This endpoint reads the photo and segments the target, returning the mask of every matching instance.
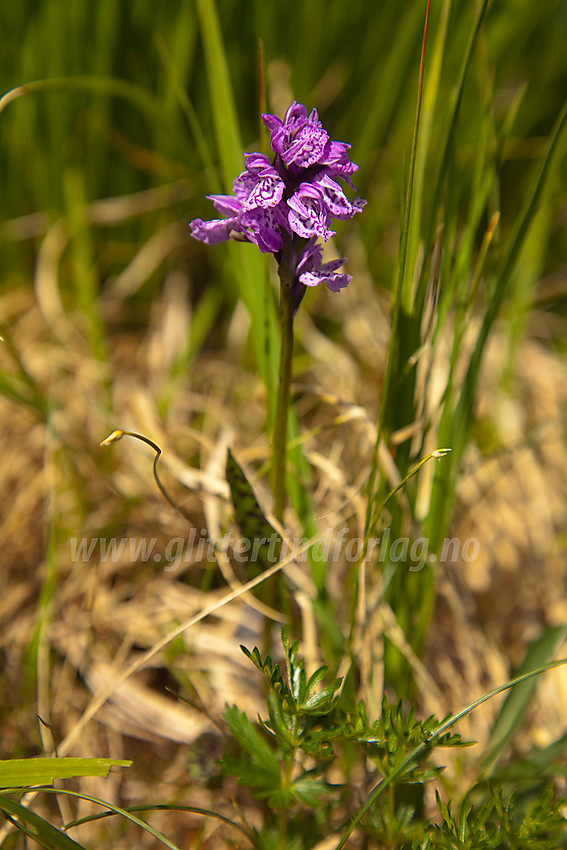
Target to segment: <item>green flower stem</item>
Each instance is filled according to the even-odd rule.
[[[280,303],[279,307],[281,338],[278,390],[272,448],[274,508],[274,514],[277,520],[283,524],[283,520],[287,494],[286,483],[286,468],[289,400],[292,371],[293,341],[293,290],[295,279],[295,268],[296,260],[294,247],[290,239],[285,239],[281,259],[278,269],[280,280]]]

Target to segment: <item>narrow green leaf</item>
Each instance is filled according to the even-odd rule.
[[[231,186],[233,180],[242,169],[242,147],[235,104],[228,65],[222,40],[218,17],[214,0],[197,0],[197,7],[206,59],[211,97],[211,103],[218,147],[221,158],[226,185]]]
[[[89,795],[67,789],[58,789],[46,788],[42,789],[43,793],[64,794],[71,797],[75,797],[95,804],[109,810],[110,811],[106,813],[117,814],[141,828],[171,850],[180,850],[177,846],[163,835],[160,831],[133,815],[129,810],[118,807],[108,802]]]
[[[112,766],[129,767],[133,762],[126,760],[90,758],[52,758],[43,757],[39,758],[0,760],[0,788],[11,788],[50,784],[56,779],[84,776],[107,776]]]
[[[453,454],[442,468],[437,468],[434,480],[431,507],[426,529],[430,535],[432,551],[436,551],[442,538],[446,533],[455,496],[455,471],[459,466],[466,446],[476,398],[479,377],[488,338],[510,286],[514,270],[537,212],[540,199],[553,165],[557,158],[556,154],[567,126],[567,100],[550,135],[546,153],[540,164],[522,210],[517,219],[514,233],[498,274],[496,286],[486,310],[464,378],[459,387],[459,396],[454,406],[445,405],[439,428],[439,439],[453,448]]]
[[[247,649],[244,645],[240,645],[240,649],[246,656],[259,670],[263,672],[264,668],[258,648],[256,647],[251,651]]]
[[[229,449],[227,458],[226,475],[229,485],[237,522],[244,538],[250,542],[250,562],[259,564],[263,569],[275,564],[279,558],[282,540],[280,536],[266,518],[259,504],[253,489],[241,468]]]
[[[508,694],[493,725],[483,763],[490,773],[501,753],[522,722],[533,695],[537,686],[537,679],[532,678],[515,687]],[[561,626],[548,629],[535,641],[530,646],[522,664],[517,675],[523,675],[542,667],[555,653],[564,640],[567,634],[567,627]]]
[[[367,503],[365,525],[365,544],[369,538],[374,505],[378,496],[375,487],[378,471],[378,453],[381,439],[399,427],[406,426],[413,418],[414,371],[406,373],[406,365],[417,348],[417,324],[408,299],[404,294],[408,289],[407,278],[413,274],[412,264],[407,272],[410,230],[413,220],[412,209],[423,95],[425,53],[429,15],[429,0],[427,4],[418,81],[417,99],[401,228],[398,266],[394,286],[390,340],[377,433],[367,485]]]
[[[308,715],[319,716],[323,716],[329,714],[337,704],[339,698],[334,696],[334,688],[331,685],[320,692],[309,697],[301,706],[303,712]]]
[[[434,195],[427,240],[428,245],[431,240],[436,222],[436,216],[440,205],[441,191],[442,184],[447,178],[449,171],[450,150],[453,142],[463,96],[464,87],[472,60],[473,52],[488,5],[489,0],[484,0],[476,7],[476,14],[474,22],[470,29],[468,42],[463,53],[463,60],[459,72],[455,88],[452,108],[449,116],[445,121],[445,137],[441,147],[442,151],[439,170],[436,180]]]
[[[321,683],[328,671],[328,666],[322,666],[315,671],[310,677],[307,683],[307,692],[310,693],[315,687]],[[343,679],[337,680],[339,683]]]
[[[435,106],[438,96],[442,69],[445,53],[449,19],[452,4],[451,0],[444,0],[439,13],[439,22],[430,54],[427,77],[423,73],[423,64],[420,73],[419,91],[423,87],[422,97],[418,96],[418,100],[412,148],[413,159],[410,163],[410,178],[408,182],[407,209],[407,258],[403,256],[403,278],[400,282],[400,295],[403,312],[411,316],[416,310],[416,297],[422,304],[423,296],[416,292],[413,278],[422,232],[422,218],[424,211],[424,190],[427,173],[428,153],[432,135]],[[426,21],[423,46],[424,52],[427,35],[427,21]]]
[[[196,806],[173,804],[151,804],[132,806],[123,810],[128,816],[140,812],[166,811],[191,813],[218,820],[238,830],[248,838],[250,834],[243,826],[220,813],[213,810]],[[86,816],[70,822],[66,824],[66,830],[70,829],[74,827],[113,816],[120,813],[120,811],[112,810]],[[158,839],[160,834],[155,834]],[[137,817],[134,822],[138,821]]]
[[[86,850],[83,846],[73,840],[60,830],[53,826],[47,821],[26,807],[4,795],[0,795],[0,811],[11,816],[28,825],[30,829],[25,831],[40,845],[51,850]]]
[[[94,93],[108,94],[125,100],[131,103],[147,115],[152,122],[163,122],[163,114],[159,102],[143,88],[124,79],[94,75],[78,75],[71,77],[53,77],[29,82],[19,86],[5,93],[0,99],[0,114],[8,104],[26,95],[40,92],[57,90],[64,91],[88,91]]]
[[[68,166],[63,177],[67,207],[66,224],[72,236],[69,247],[70,256],[76,271],[74,276],[76,305],[81,314],[83,325],[94,357],[101,362],[106,362],[106,353],[105,332],[98,299],[100,284],[96,276],[96,251],[93,236],[93,232],[87,217],[87,209],[88,201],[85,172],[80,168]]]
[[[271,730],[278,740],[279,745],[289,744],[290,733],[289,724],[289,715],[286,715],[283,708],[282,701],[274,691],[270,691],[267,698]]]

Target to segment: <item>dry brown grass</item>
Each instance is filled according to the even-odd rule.
[[[268,459],[263,390],[257,377],[240,365],[248,325],[238,308],[230,326],[227,353],[202,352],[176,385],[166,416],[158,415],[159,401],[169,367],[184,344],[190,325],[189,282],[179,269],[170,273],[144,324],[128,331],[126,297],[140,284],[149,267],[182,238],[173,226],[145,247],[146,256],[105,290],[102,306],[108,334],[109,365],[96,363],[85,340],[81,318],[66,311],[59,290],[59,260],[66,233],[56,225],[45,235],[38,254],[34,289],[25,281],[0,297],[0,308],[12,345],[49,404],[47,423],[22,404],[3,400],[0,410],[1,545],[4,583],[0,604],[3,704],[1,735],[3,757],[58,751],[62,754],[132,758],[135,765],[104,780],[83,780],[75,787],[123,806],[164,801],[203,806],[234,817],[233,786],[206,783],[220,744],[215,723],[228,701],[253,716],[262,711],[262,683],[237,646],[262,644],[264,608],[252,595],[240,596],[181,632],[178,628],[240,586],[243,575],[226,558],[211,566],[204,559],[167,571],[163,561],[132,562],[128,551],[115,561],[72,561],[70,538],[157,538],[155,552],[163,554],[169,540],[187,536],[188,523],[165,502],[151,477],[152,452],[134,439],[103,449],[98,443],[117,426],[144,434],[161,446],[163,480],[195,525],[215,538],[233,526],[224,471],[226,448],[231,445],[255,481],[259,497],[269,511],[270,499],[265,480],[255,474]],[[504,681],[542,627],[566,622],[565,531],[567,524],[567,454],[564,413],[567,405],[567,365],[530,334],[515,353],[513,373],[503,391],[504,335],[494,337],[488,353],[478,413],[478,439],[469,446],[452,533],[462,538],[477,536],[483,545],[474,563],[443,565],[438,573],[438,599],[424,663],[410,657],[420,681],[423,712],[449,713]],[[347,298],[317,298],[317,320],[341,322],[344,343],[338,344],[319,332],[306,309],[298,320],[297,403],[305,436],[304,449],[312,467],[315,510],[322,532],[349,524],[358,535],[364,518],[363,486],[375,437],[375,419],[388,342],[387,306],[362,266]],[[544,678],[519,747],[548,743],[566,729],[567,671],[560,669]],[[309,667],[320,660],[315,626],[309,602],[314,587],[301,563],[287,571],[303,624],[302,645]],[[151,821],[181,847],[192,847],[203,819],[164,812],[154,814]],[[460,728],[463,735],[485,743],[498,705],[495,701],[472,715]],[[391,611],[381,604],[372,627],[376,643],[386,634],[410,656]],[[114,848],[155,846],[146,835],[128,828],[112,839]],[[207,820],[204,847],[218,847],[229,830]],[[329,590],[341,598],[345,564],[329,564]],[[101,825],[78,829],[78,841],[101,841]],[[14,358],[3,348],[0,366],[8,373],[15,372]],[[201,706],[202,711],[177,699],[167,688]],[[93,809],[81,803],[79,817]]]

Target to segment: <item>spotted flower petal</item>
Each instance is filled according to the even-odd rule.
[[[268,114],[263,114],[262,117],[265,125],[270,132],[272,149],[282,157],[292,142],[295,136],[298,131],[308,119],[307,109],[301,104],[294,101],[288,109],[283,121],[274,115]]]
[[[207,221],[196,219],[191,222],[191,236],[196,239],[208,245],[215,245],[228,240],[233,237],[235,233],[241,229],[238,222],[238,217],[233,218],[219,219]]]
[[[338,183],[330,178],[327,174],[323,174],[314,183],[321,192],[325,203],[329,211],[334,217],[345,218],[351,218],[357,210],[353,206]]]
[[[243,210],[249,210],[258,207],[264,208],[276,206],[281,201],[285,187],[283,182],[275,170],[271,169],[272,173],[260,176],[243,205]]]
[[[323,128],[314,127],[307,121],[299,130],[293,140],[286,149],[282,152],[282,158],[286,166],[294,165],[299,168],[307,168],[316,163],[320,162],[329,141],[329,136]]]
[[[274,209],[258,207],[243,214],[241,219],[241,223],[249,240],[258,246],[263,253],[276,253],[282,249],[283,241],[280,224],[280,217]]]
[[[326,203],[321,189],[310,183],[302,183],[292,197],[288,200],[289,214],[288,218],[291,229],[302,238],[309,238],[317,235],[326,241],[334,235],[334,232],[327,227],[330,220],[330,211]]]
[[[233,183],[235,195],[241,202],[244,210],[250,210],[258,206],[263,208],[277,205],[281,200],[285,189],[285,185],[277,171],[263,154],[247,154],[245,159],[246,169]]]
[[[242,205],[238,199],[232,196],[226,195],[210,195],[206,197],[212,201],[216,209],[224,215],[229,216],[237,215],[241,211]]]
[[[297,276],[293,296],[295,313],[297,311],[308,287],[314,287],[324,282],[329,289],[336,292],[346,287],[352,279],[350,275],[336,271],[345,261],[343,257],[322,263],[322,247],[313,236],[305,245],[297,265]]]
[[[327,278],[332,279],[338,269],[345,262],[345,258],[338,258],[322,264],[320,256],[316,256],[313,260],[304,264],[303,269],[298,268],[298,278],[305,286],[315,286],[322,282]],[[348,275],[343,274],[340,276],[348,278]]]
[[[305,286],[316,286],[321,283],[325,283],[329,289],[336,292],[345,287],[351,282],[352,276],[346,273],[339,273],[335,270],[345,261],[344,258],[337,261],[332,261],[322,265],[320,269],[305,272],[298,277],[299,282]]]

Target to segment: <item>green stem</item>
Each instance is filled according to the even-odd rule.
[[[278,271],[280,279],[280,302],[279,306],[281,341],[278,388],[272,448],[273,458],[273,490],[275,503],[274,514],[277,520],[283,524],[283,518],[286,505],[286,467],[289,399],[292,373],[293,339],[293,290],[295,279],[295,268],[296,260],[294,247],[291,240],[285,240]]]

